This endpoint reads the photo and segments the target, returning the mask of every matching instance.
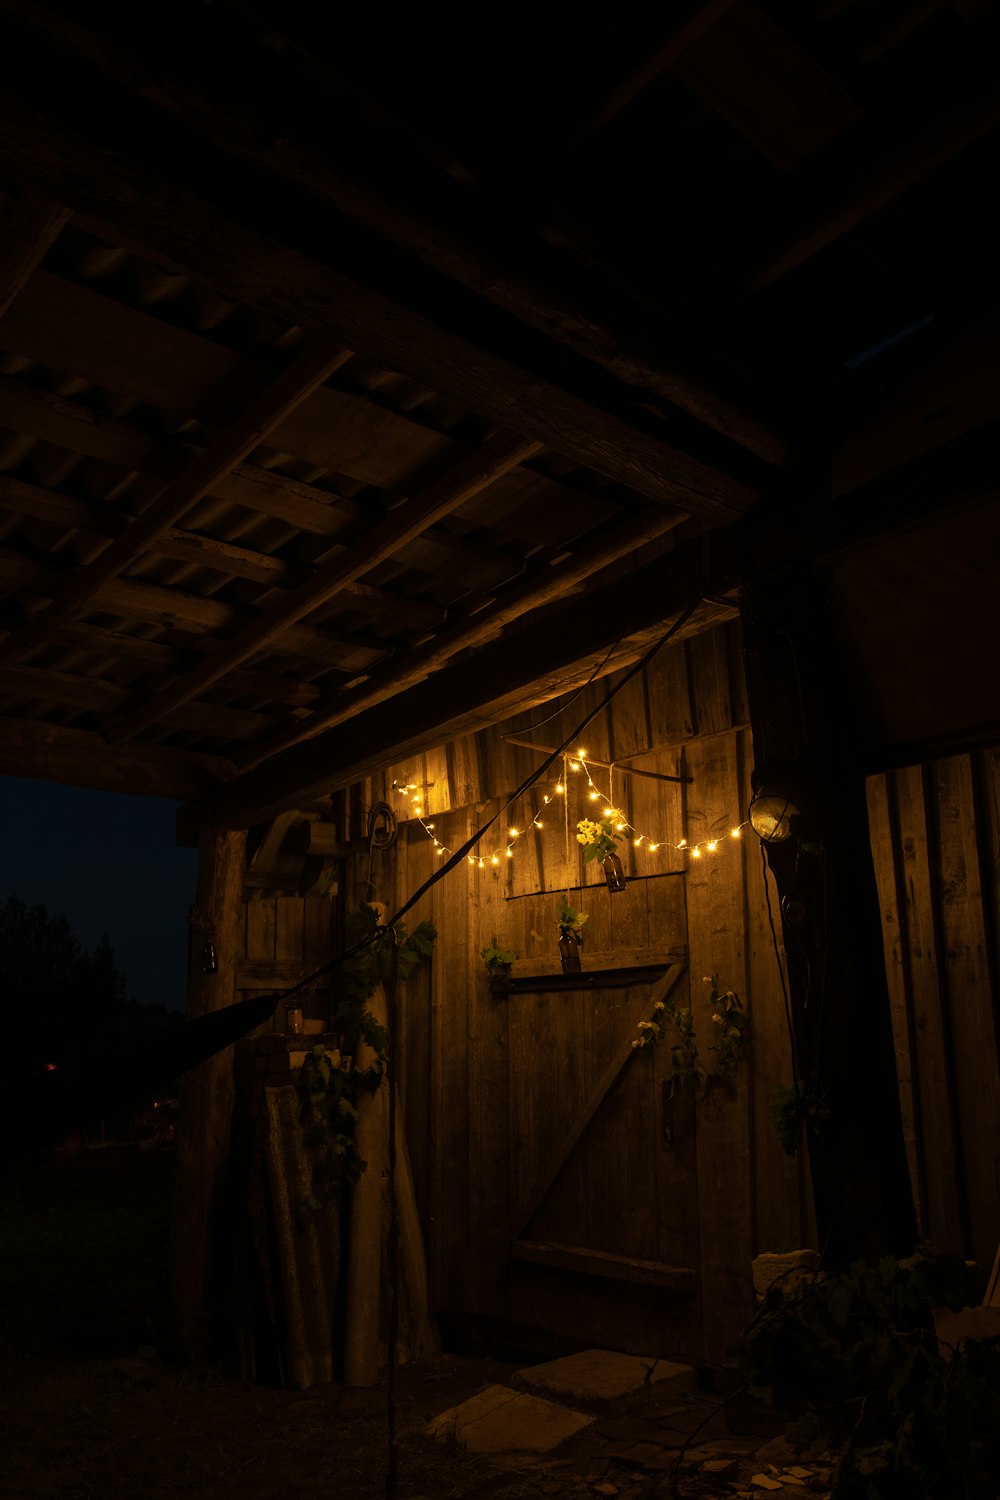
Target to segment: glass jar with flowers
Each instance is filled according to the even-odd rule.
[[[627,883],[620,858],[617,853],[618,832],[617,828],[622,822],[622,815],[617,809],[608,808],[600,821],[581,819],[577,825],[577,840],[584,848],[584,863],[600,858],[608,889],[613,893],[624,891]]]
[[[586,914],[571,907],[565,896],[560,903],[557,913],[557,922],[559,929],[559,949],[563,973],[578,972],[582,969],[580,950],[583,940],[583,927],[588,919]]]

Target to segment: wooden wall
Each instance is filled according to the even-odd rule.
[[[786,1158],[767,1125],[770,1090],[791,1077],[787,1034],[757,841],[728,835],[749,804],[750,743],[736,623],[663,652],[580,736],[590,757],[693,778],[689,785],[615,775],[614,797],[636,829],[666,845],[720,836],[719,850],[696,861],[668,846],[652,855],[625,846],[628,890],[612,897],[595,866],[582,867],[574,822],[592,810],[582,777],[571,780],[568,810],[548,782],[497,826],[526,827],[533,813],[546,825],[518,840],[515,859],[504,858],[504,840],[487,835],[484,867],[462,866],[435,887],[410,919],[433,918],[440,936],[432,970],[409,983],[401,1039],[405,1115],[427,1239],[434,1306],[466,1318],[501,1319],[615,1347],[720,1358],[751,1310],[751,1259],[760,1250],[782,1251],[812,1242],[811,1214],[799,1164]],[[528,1225],[519,1210],[614,1054],[650,1010],[650,981],[599,990],[492,994],[479,954],[495,934],[527,960],[556,957],[556,903],[564,891],[590,915],[585,955],[657,948],[682,950],[688,964],[677,994],[693,1003],[701,1048],[711,1041],[708,974],[746,999],[753,1045],[731,1094],[719,1091],[709,1105],[667,1101],[665,1053],[633,1054]],[[582,720],[611,684],[608,680],[499,728],[470,737],[355,789],[355,815],[383,798],[402,815],[407,803],[391,781],[420,785],[435,837],[453,849],[486,820],[541,757],[502,738],[504,732],[554,746]],[[617,1258],[610,1278],[511,1259],[511,1244],[523,1235]],[[430,837],[412,820],[402,828],[396,870],[398,900],[413,892],[440,859]],[[693,1298],[620,1268],[629,1260],[696,1271],[698,1289]],[[609,773],[593,771],[603,791]]]
[[[1000,749],[960,755],[874,777],[869,781],[869,815],[882,910],[904,1126],[920,1231],[933,1241],[958,1250],[990,1269],[1000,1240],[1000,970],[998,872],[1000,868]]]

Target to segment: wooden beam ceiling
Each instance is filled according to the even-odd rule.
[[[53,203],[29,186],[21,191],[14,206],[0,219],[0,318],[20,293],[70,217],[71,211],[67,208]]]
[[[729,521],[753,502],[755,490],[542,375],[520,367],[349,279],[315,256],[278,243],[257,231],[243,189],[220,176],[212,183],[210,196],[201,197],[162,176],[165,137],[147,145],[151,154],[140,168],[123,152],[88,143],[76,123],[61,124],[9,89],[0,90],[0,168],[30,183],[64,190],[67,203],[101,221],[97,230],[211,282],[220,292],[333,338],[387,367],[429,385],[465,406],[647,496],[693,514]],[[204,164],[189,150],[184,174],[197,182],[204,174]],[[128,119],[120,121],[123,141],[131,136]]]
[[[59,626],[87,607],[104,586],[118,577],[150,548],[158,538],[222,478],[259,446],[268,433],[282,421],[286,415],[349,358],[349,352],[321,341],[307,346],[247,410],[238,421],[212,441],[203,453],[192,461],[142,515],[132,520],[127,530],[108,544],[95,560],[67,581],[57,597],[22,630],[0,645],[0,665],[17,660],[49,638]]]
[[[220,758],[181,752],[146,744],[111,750],[100,734],[24,719],[0,718],[0,774],[15,777],[48,780],[67,785],[132,795],[162,797],[179,801],[200,797],[233,773],[231,763]]]

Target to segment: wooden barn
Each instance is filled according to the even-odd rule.
[[[0,0],[0,772],[178,802],[178,837],[202,850],[190,935],[192,1015],[312,982],[185,1081],[175,1279],[185,1325],[238,1336],[246,1371],[296,1384],[332,1378],[364,1261],[383,1360],[381,1157],[362,1179],[374,1218],[328,1206],[296,1229],[305,1148],[296,1135],[298,1066],[331,1038],[353,913],[368,903],[437,929],[432,955],[389,993],[394,1173],[410,1353],[442,1336],[457,1347],[606,1348],[720,1360],[752,1311],[754,1257],[812,1247],[837,1266],[930,1239],[990,1268],[1000,1240],[1000,649],[998,27],[995,0],[689,0],[668,7],[480,9],[474,18],[352,7],[348,15],[264,0],[184,2],[161,12]]]

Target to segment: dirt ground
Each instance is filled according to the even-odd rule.
[[[211,1500],[282,1500],[318,1496],[361,1500],[384,1495],[388,1457],[387,1393],[322,1386],[304,1393],[245,1384],[218,1370],[197,1371],[167,1356],[166,1251],[172,1168],[168,1155],[104,1152],[20,1169],[5,1180],[0,1235],[0,1489],[7,1500],[162,1500],[195,1495]],[[577,1451],[568,1459],[505,1467],[424,1435],[428,1420],[488,1385],[506,1382],[518,1364],[445,1354],[399,1370],[395,1389],[399,1500],[546,1497],[556,1500],[628,1500],[667,1494],[663,1475],[653,1477]],[[700,1493],[692,1479],[680,1493]]]

